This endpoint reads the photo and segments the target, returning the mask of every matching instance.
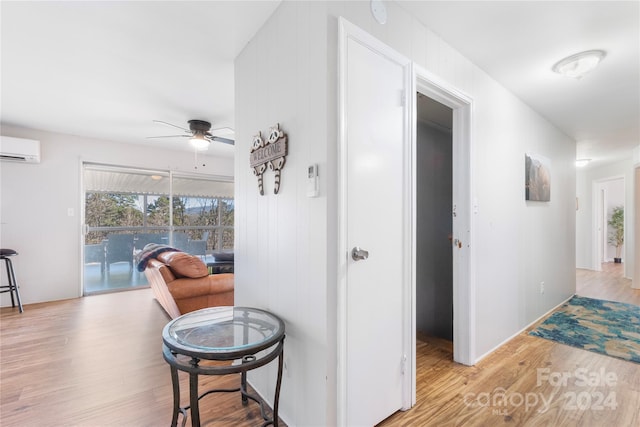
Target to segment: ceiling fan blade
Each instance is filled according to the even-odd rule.
[[[188,133],[192,133],[191,132],[190,130],[173,124],[163,121],[157,120],[153,120],[153,122],[157,123],[161,123],[166,125],[180,129]]]
[[[229,127],[221,127],[219,128],[211,129],[210,132],[211,134],[222,135],[228,135],[233,134],[235,133],[234,129],[233,129]]]
[[[211,136],[210,139],[210,140],[220,142],[231,145],[235,145],[235,141],[231,139],[220,137],[215,136]]]
[[[186,135],[182,134],[184,135],[169,135],[159,136],[155,136],[145,137],[148,139],[167,138],[184,137],[191,137],[191,135]]]
[[[156,123],[159,123],[179,129],[185,132],[185,134],[179,135],[169,135],[146,137],[149,139],[167,138],[186,137],[191,138],[200,136],[200,138],[204,138],[210,142],[215,141],[231,145],[235,145],[235,141],[233,139],[212,135],[210,131],[211,124],[208,122],[200,120],[189,120],[190,129],[188,129],[175,125],[171,123],[159,120],[152,120]],[[224,134],[228,134],[233,135],[234,131],[230,128],[218,128],[217,130]]]

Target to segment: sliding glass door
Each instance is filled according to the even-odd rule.
[[[84,212],[83,283],[84,293],[88,294],[130,289],[148,285],[145,275],[136,270],[134,256],[150,243],[170,245],[176,248],[199,256],[206,262],[213,260],[212,253],[233,251],[233,181],[222,177],[181,175],[170,172],[135,169],[86,163],[84,167],[84,189],[85,201]]]
[[[233,182],[204,177],[174,175],[172,180],[174,197],[173,210],[173,227],[174,245],[179,246],[178,241],[185,239],[178,237],[184,235],[191,245],[185,249],[190,253],[210,259],[214,253],[233,251],[234,236],[233,231],[234,204],[233,193]]]

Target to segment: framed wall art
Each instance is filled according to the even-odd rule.
[[[541,201],[546,202],[550,201],[551,173],[550,160],[543,156],[527,153],[525,156],[525,199],[528,201]]]

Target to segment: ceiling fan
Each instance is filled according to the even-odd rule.
[[[211,123],[201,120],[188,120],[189,129],[183,128],[183,127],[159,120],[152,120],[156,123],[160,123],[182,130],[185,134],[175,135],[171,135],[148,137],[149,139],[160,138],[185,137],[189,139],[190,144],[198,150],[206,150],[211,142],[220,142],[231,145],[235,143],[233,139],[225,138],[215,134],[224,132],[233,133],[233,130],[229,128],[221,128],[211,130]]]

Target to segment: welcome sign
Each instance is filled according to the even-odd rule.
[[[252,146],[250,153],[250,166],[253,170],[254,175],[258,176],[258,186],[260,194],[264,196],[263,175],[267,167],[275,172],[275,177],[274,194],[278,194],[280,186],[281,175],[281,171],[285,164],[287,152],[287,136],[279,127],[278,123],[270,129],[267,141],[264,141],[260,131],[254,136]]]
[[[265,146],[254,151],[250,153],[250,166],[255,167],[261,164],[269,162],[278,158],[279,157],[283,157],[287,155],[287,148],[286,139],[284,140],[280,140],[272,144]]]

